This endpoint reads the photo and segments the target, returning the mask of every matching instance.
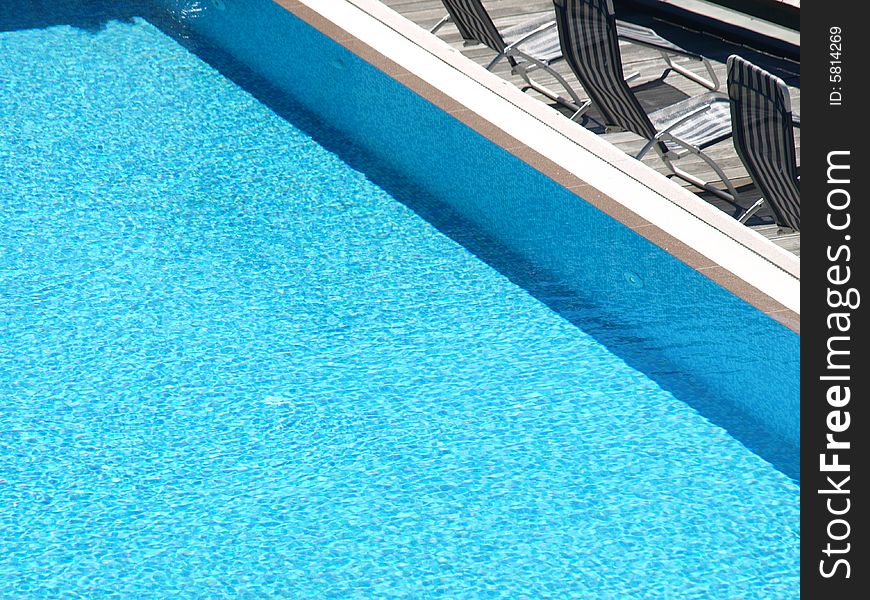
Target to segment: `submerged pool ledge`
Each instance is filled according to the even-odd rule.
[[[800,333],[800,263],[799,259],[607,142],[474,63],[436,37],[432,36],[377,0],[339,0],[327,3],[310,0],[274,0],[310,25],[559,184],[795,332]]]

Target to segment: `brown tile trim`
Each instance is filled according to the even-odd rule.
[[[465,106],[440,90],[432,86],[427,82],[415,74],[406,71],[394,77],[394,78],[420,96],[446,112],[452,114],[464,109]]]
[[[448,111],[452,116],[492,142],[509,151],[513,148],[524,146],[521,142],[471,109],[463,107],[452,111]]]
[[[586,183],[578,176],[535,150],[524,144],[520,144],[506,149],[512,154],[536,170],[547,176],[563,186],[567,188],[571,188],[581,186]],[[496,139],[491,141],[498,143]]]
[[[654,244],[758,309],[796,333],[800,335],[800,315],[793,311],[660,228],[626,208],[622,204],[530,147],[520,142],[476,112],[466,107],[413,73],[408,71],[373,48],[345,31],[297,0],[273,0],[310,25],[421,96],[537,170],[565,187],[609,216],[641,235]]]
[[[765,314],[771,316],[775,313],[792,313],[800,322],[800,316],[758,289],[719,265],[698,268],[699,273],[714,281],[738,297],[744,300]]]
[[[636,227],[631,227],[631,229],[674,257],[720,284],[715,278],[710,276],[706,271],[715,268],[721,269],[723,273],[730,273],[707,257],[675,237],[653,224],[649,224]],[[735,280],[742,281],[735,277]]]
[[[568,189],[581,199],[592,205],[614,219],[635,231],[639,228],[652,225],[646,219],[640,216],[612,198],[608,195],[603,193],[595,187],[586,183],[582,183],[574,186],[569,186]]]
[[[290,12],[308,24],[335,41],[340,43],[350,40],[355,40],[356,38],[343,29],[339,27],[308,6],[296,0],[271,0],[276,4]]]
[[[782,311],[774,311],[766,314],[784,326],[800,335],[800,315],[790,310],[786,309]]]
[[[335,40],[343,47],[391,77],[395,79],[410,75],[406,69],[373,49],[368,45],[353,36],[342,40]]]

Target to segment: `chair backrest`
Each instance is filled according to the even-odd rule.
[[[790,97],[787,86],[781,79],[738,56],[732,55],[727,60],[727,81],[730,100],[734,144],[739,156],[773,212],[775,221],[779,226],[800,230],[800,197]]]
[[[442,0],[445,7],[453,22],[459,31],[463,39],[469,42],[482,43],[499,53],[503,52],[506,46],[503,38],[480,0]]]
[[[616,125],[633,132],[647,139],[652,139],[657,133],[647,114],[625,80],[616,26],[616,21],[611,0],[554,0],[558,30],[563,55],[580,81],[584,89],[602,113],[608,125]]]

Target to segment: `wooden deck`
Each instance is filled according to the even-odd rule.
[[[738,54],[779,76],[789,85],[794,112],[800,113],[799,64],[765,55],[743,46],[738,46],[714,36],[652,18],[647,15],[617,9],[620,19],[652,27],[660,34],[685,48],[706,56],[712,61],[724,89],[726,59],[731,54]],[[708,91],[676,73],[663,73],[666,66],[656,51],[629,44],[622,44],[622,55],[626,74],[640,73],[630,84],[648,111]],[[496,24],[501,30],[531,17],[552,11],[551,0],[483,0]],[[740,192],[739,205],[750,206],[759,196],[729,140],[712,147],[708,152],[738,187]],[[445,13],[441,0],[382,0],[385,4],[425,29],[431,28]],[[757,231],[793,253],[800,255],[800,234],[782,234],[772,222],[769,211],[762,209],[748,224]],[[587,114],[593,119],[585,119],[583,124],[626,152],[634,154],[643,146],[643,140],[632,133],[604,133],[593,120],[599,115],[594,107]],[[437,33],[440,37],[480,64],[485,65],[494,57],[492,52],[483,45],[464,47],[456,28],[448,24]],[[678,162],[679,166],[706,179],[716,178],[700,159],[689,155]],[[730,214],[738,212],[736,208],[708,193],[702,193],[701,197]],[[521,86],[522,80],[517,76],[512,76],[508,65],[504,60],[493,72]],[[554,68],[572,84],[583,91],[567,64],[560,62]],[[559,88],[558,83],[544,71],[535,71],[535,79],[555,90]],[[665,174],[663,166],[654,153],[649,153],[643,162]],[[688,62],[689,67],[702,75],[706,74],[702,66]],[[798,157],[800,150],[800,131],[795,129]],[[674,177],[675,182],[697,192],[695,188]],[[543,101],[550,101],[532,91],[528,91]],[[555,110],[562,110],[559,106],[551,103]]]

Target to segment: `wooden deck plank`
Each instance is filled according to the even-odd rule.
[[[695,31],[642,14],[619,13],[621,19],[652,27],[660,34],[687,49],[703,55],[710,59],[723,87],[726,79],[725,61],[730,54],[739,54],[783,78],[789,86],[794,112],[800,113],[799,65],[760,53],[705,33]],[[620,43],[625,73],[640,73],[631,84],[643,106],[649,111],[707,91],[699,85],[675,73],[669,73],[663,78],[665,63],[655,50],[626,43]],[[535,16],[552,12],[551,0],[483,0],[497,26],[503,29]],[[737,185],[741,193],[738,204],[749,207],[759,195],[729,140],[709,149],[708,153]],[[428,31],[446,12],[440,0],[381,0],[386,5]],[[800,256],[800,234],[782,234],[772,222],[769,210],[763,209],[748,223],[756,230],[787,250]],[[448,23],[438,33],[439,37],[459,50],[470,59],[485,66],[495,54],[483,45],[465,46],[455,27]],[[639,137],[628,132],[605,133],[593,120],[598,114],[593,107],[588,114],[592,119],[585,119],[583,124],[628,154],[636,154],[645,142]],[[706,179],[712,178],[712,174],[700,158],[689,156],[679,160],[679,166]],[[553,67],[583,96],[582,88],[566,63],[560,62]],[[492,72],[520,86],[524,83],[520,77],[511,75],[507,62],[501,62]],[[699,196],[729,214],[737,212],[734,207],[706,192]],[[554,77],[544,71],[536,71],[535,79],[554,90],[561,89]],[[642,161],[650,167],[666,173],[661,161],[651,153]],[[698,63],[678,61],[700,75],[706,75],[704,67]],[[533,90],[527,92],[565,113],[569,111],[551,103]],[[675,177],[674,181],[695,192],[700,191]],[[800,130],[795,130],[795,140],[800,157]]]

